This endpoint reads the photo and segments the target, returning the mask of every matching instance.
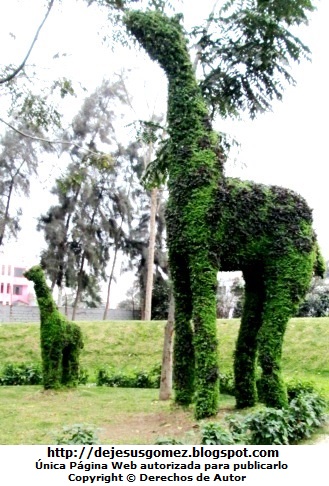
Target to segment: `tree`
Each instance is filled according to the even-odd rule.
[[[243,296],[244,294],[244,284],[242,278],[237,277],[232,280],[228,280],[223,278],[218,281],[217,296],[216,295],[217,307],[217,317],[222,318],[241,317]]]
[[[172,381],[173,375],[172,371],[173,365],[173,345],[174,325],[175,303],[172,285],[170,281],[169,286],[169,297],[168,318],[165,326],[164,335],[164,340],[162,356],[161,376],[160,381],[159,400],[167,400],[171,398],[172,392]]]
[[[5,237],[16,236],[19,229],[19,218],[21,214],[21,209],[16,207],[16,214],[12,214],[12,205],[14,197],[21,194],[29,197],[30,185],[30,177],[37,174],[38,162],[38,149],[35,141],[22,137],[14,132],[7,130],[4,135],[0,137],[0,144],[1,148],[0,159],[0,246],[4,244]]]
[[[8,233],[16,236],[19,229],[19,218],[22,212],[18,210],[16,216],[12,218],[9,215],[12,196],[17,193],[29,195],[29,177],[37,173],[37,160],[41,152],[52,152],[58,144],[55,135],[56,131],[61,127],[62,114],[60,108],[61,101],[68,95],[73,95],[74,91],[71,81],[65,78],[47,81],[40,78],[40,72],[36,65],[28,63],[39,36],[55,4],[55,0],[48,0],[46,4],[46,11],[41,13],[42,19],[40,23],[35,29],[30,45],[26,49],[26,54],[18,65],[11,63],[7,65],[2,64],[0,71],[0,91],[2,102],[0,121],[6,128],[6,134],[2,138],[3,154],[7,159],[5,163],[2,156],[0,168],[8,171],[8,158],[5,153],[14,138],[16,147],[14,160],[12,148],[12,158],[10,170],[4,176],[2,170],[0,176],[0,184],[6,188],[0,194],[7,199],[5,204],[1,203],[3,216],[1,220],[1,245],[6,227],[8,227]],[[35,159],[32,169],[31,160],[31,155]],[[11,31],[10,35],[15,39],[15,35]],[[22,185],[22,179],[24,179],[24,189]]]
[[[39,35],[50,13],[53,6],[55,0],[50,0],[47,7],[46,13],[42,21],[38,27],[34,36],[31,44],[28,49],[26,54],[22,61],[17,67],[9,66],[5,68],[4,72],[0,78],[0,85],[11,82],[14,78],[18,76],[24,69],[27,61],[33,49],[33,48],[37,41]]]
[[[132,310],[133,314],[141,309],[139,284],[137,280],[136,280],[127,292],[126,295],[126,299],[120,302],[119,303],[117,307],[120,309]]]
[[[212,11],[202,25],[194,26],[188,34],[196,53],[194,65],[198,75],[202,91],[213,117],[218,113],[221,117],[238,116],[245,110],[251,117],[270,109],[273,99],[282,99],[285,83],[295,83],[290,71],[291,63],[309,57],[310,51],[295,34],[295,27],[307,23],[309,13],[315,10],[312,0],[228,0],[224,3],[214,0]],[[108,9],[108,14],[117,30],[112,40],[127,44],[130,40],[122,26],[123,14],[131,9],[150,9],[172,14],[174,3],[162,0],[149,0],[145,2],[138,0],[87,0],[89,4],[95,3]],[[182,20],[183,16],[178,13],[178,17]]]
[[[153,186],[149,189],[150,195],[149,233],[149,238],[147,251],[146,270],[145,297],[144,305],[142,313],[144,320],[149,321],[152,317],[152,309],[153,301],[152,296],[153,292],[154,270],[154,260],[156,248],[156,218],[158,211],[158,203],[161,195],[158,187]],[[152,160],[159,144],[159,131],[162,132],[160,140],[164,138],[165,134],[163,127],[159,124],[162,120],[162,118],[158,119],[153,115],[151,121],[141,123],[142,128],[139,132],[138,137],[141,142],[147,147],[144,156],[144,174],[148,171],[148,167],[152,164]]]
[[[244,293],[245,295],[244,286],[244,282],[239,279],[235,279],[237,280],[233,283],[232,290],[232,291],[235,296],[235,303],[233,311],[233,318],[240,318],[242,315],[243,308],[244,302]]]
[[[294,34],[293,27],[307,22],[307,14],[315,9],[310,0],[289,0],[285,1],[267,0],[229,0],[212,15],[210,28],[206,33],[203,26],[194,28],[193,36],[198,36],[199,58],[203,71],[203,75],[200,84],[204,96],[210,108],[212,115],[218,114],[223,117],[230,115],[236,116],[245,110],[252,118],[258,113],[270,109],[272,99],[282,99],[284,88],[283,82],[295,83],[289,69],[292,61],[298,62],[303,57],[308,58],[309,50]]]
[[[127,154],[116,138],[113,124],[117,107],[124,101],[124,94],[120,82],[104,81],[101,86],[85,100],[80,111],[72,122],[72,131],[64,134],[63,140],[73,142],[73,148],[69,151],[72,161],[65,175],[57,180],[53,192],[59,197],[59,205],[51,207],[47,214],[40,218],[39,229],[44,230],[48,248],[41,257],[54,286],[56,284],[61,288],[65,280],[69,287],[76,287],[76,294],[73,306],[73,319],[83,292],[94,289],[95,279],[106,277],[105,269],[109,261],[110,247],[114,244],[116,253],[122,242],[122,223],[131,206],[126,195],[125,183],[128,176],[119,178],[120,167],[131,154]],[[107,148],[108,156],[96,147]],[[110,280],[113,280],[113,265]],[[67,150],[67,146],[62,147]],[[88,151],[83,150],[87,147]]]
[[[20,228],[19,221],[22,212],[20,208],[16,209],[16,214],[11,214],[13,203],[16,196],[21,195],[29,196],[30,186],[30,177],[37,175],[38,161],[42,152],[50,152],[54,150],[54,145],[48,141],[53,138],[55,131],[61,127],[61,120],[62,116],[59,110],[57,96],[62,99],[68,94],[74,94],[71,82],[65,78],[43,83],[36,75],[37,69],[35,65],[28,65],[31,54],[41,32],[53,8],[55,0],[49,0],[41,22],[36,29],[31,42],[21,62],[17,65],[11,64],[3,66],[0,71],[0,91],[2,102],[2,109],[0,115],[0,122],[6,126],[6,132],[1,137],[0,174],[0,246],[4,244],[5,236],[16,236]]]

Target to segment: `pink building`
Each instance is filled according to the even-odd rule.
[[[23,265],[9,264],[0,262],[0,305],[31,305],[31,301],[33,298],[33,291],[30,282],[22,275],[26,269]]]

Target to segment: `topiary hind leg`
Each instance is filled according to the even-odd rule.
[[[262,369],[262,375],[259,385],[260,400],[270,407],[280,408],[287,405],[287,397],[286,390],[281,373],[281,358],[284,335],[289,318],[293,316],[298,305],[305,294],[310,283],[313,270],[315,256],[314,252],[305,253],[297,249],[293,249],[280,259],[269,260],[265,277],[265,291],[266,295],[263,313],[263,322],[258,335],[259,362]]]
[[[243,313],[235,350],[234,361],[235,393],[237,408],[253,407],[257,400],[256,377],[257,345],[257,335],[262,323],[262,315],[264,300],[264,290],[261,273],[255,269],[243,272],[245,283],[245,293]]]

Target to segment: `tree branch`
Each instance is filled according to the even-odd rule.
[[[37,40],[40,32],[47,19],[52,8],[55,0],[50,0],[46,14],[43,20],[39,26],[34,37],[31,45],[25,57],[20,65],[10,74],[4,78],[0,79],[0,85],[10,81],[11,80],[23,69],[28,59]]]
[[[213,5],[211,12],[209,16],[205,27],[203,32],[204,36],[207,32],[208,33],[210,26],[213,20],[212,17],[213,16],[218,3],[219,3],[219,0],[216,0]],[[193,64],[193,68],[194,72],[196,72],[198,64],[200,60],[200,56],[202,51],[200,44],[197,44],[197,50]]]
[[[75,143],[75,142],[71,141],[59,140],[51,140],[40,137],[34,136],[20,130],[4,120],[0,117],[0,122],[1,122],[20,135],[27,138],[37,141],[50,144],[50,145],[54,144],[71,145],[88,153],[95,156],[99,156],[100,154],[99,152],[95,152]]]

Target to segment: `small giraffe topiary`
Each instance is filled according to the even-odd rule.
[[[168,80],[168,111],[167,116],[169,140],[167,146],[165,168],[168,174],[169,197],[166,215],[170,269],[173,282],[176,308],[175,315],[174,374],[176,401],[187,406],[194,398],[196,418],[203,418],[217,413],[219,401],[217,338],[216,333],[216,291],[218,270],[227,271],[242,270],[246,284],[245,301],[234,361],[236,401],[239,408],[253,406],[259,396],[268,406],[280,408],[287,405],[287,396],[281,373],[281,358],[283,339],[288,320],[307,291],[313,272],[321,276],[324,266],[312,227],[312,213],[304,199],[289,190],[273,186],[267,186],[225,177],[222,153],[218,136],[211,128],[207,107],[196,79],[187,46],[187,41],[178,17],[169,18],[160,12],[150,11],[132,11],[126,13],[125,22],[128,30],[144,48],[152,59],[158,62],[165,72]],[[260,380],[256,383],[257,362],[263,371]]]
[[[79,363],[80,351],[83,347],[83,337],[79,326],[74,323],[68,321],[58,310],[47,285],[43,270],[40,266],[34,266],[24,273],[25,277],[34,283],[34,287],[40,312],[40,332],[41,350],[43,374],[43,385],[45,389],[55,389],[63,386],[74,387],[78,385],[79,377]]]

